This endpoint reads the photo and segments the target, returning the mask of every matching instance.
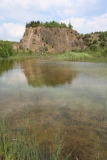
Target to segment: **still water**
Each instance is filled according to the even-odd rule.
[[[43,60],[39,60],[33,59],[34,60],[14,61],[6,61],[0,62],[0,117],[9,117],[9,121],[11,128],[11,132],[17,134],[21,127],[25,127],[29,126],[31,128],[30,136],[36,132],[39,144],[42,144],[43,138],[45,133],[49,134],[48,135],[47,143],[51,146],[54,140],[55,135],[60,128],[60,136],[64,135],[63,142],[64,146],[61,153],[65,156],[71,152],[73,157],[78,157],[78,160],[92,160],[96,159],[107,160],[107,92],[107,64],[103,63],[77,62],[68,62]]]

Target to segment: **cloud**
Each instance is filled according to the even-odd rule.
[[[63,22],[67,24],[70,22],[70,23],[74,26],[72,27],[80,33],[88,33],[98,31],[106,31],[107,29],[107,11],[106,13],[99,16],[97,16],[90,18],[85,17],[83,18],[70,18],[62,20],[61,22]]]
[[[87,5],[88,3],[88,7],[91,6],[91,8],[93,4],[96,4],[97,0],[71,0],[73,1],[69,0],[63,0],[63,3],[62,0],[56,0],[58,1],[52,0],[38,0],[40,1],[34,0],[28,0],[24,1],[20,0],[14,0],[14,2],[13,4],[13,0],[1,0],[0,3],[0,10],[15,10],[20,11],[22,9],[26,10],[29,9],[35,9],[35,12],[40,11],[46,11],[55,9],[53,10],[57,11],[60,10],[60,11],[64,10],[65,12],[68,8],[68,10],[77,10],[77,8],[82,8],[80,7],[84,8],[83,7],[85,8]]]
[[[5,73],[1,78],[1,83],[5,84],[5,86],[8,85],[15,85],[21,83],[19,82],[24,83],[26,82],[26,78],[23,72],[20,72],[20,70],[16,70],[18,71],[14,70],[11,71],[9,70],[6,75]],[[8,78],[8,82],[7,80]]]
[[[63,0],[63,3],[62,0],[24,0],[26,1],[18,0],[7,0],[0,0],[0,39],[3,38],[1,39],[19,40],[22,36],[24,31],[24,27],[27,21],[28,22],[29,22],[33,20],[35,21],[39,20],[44,22],[46,21],[50,21],[54,20],[58,22],[61,21],[65,21],[66,23],[71,22],[75,30],[76,30],[80,33],[85,33],[98,30],[105,30],[106,22],[107,21],[106,17],[106,13],[104,14],[105,10],[103,7],[107,5],[107,4],[106,0],[102,0],[104,1],[103,4],[101,0]],[[97,16],[95,15],[99,15],[102,14],[101,16]]]
[[[24,1],[20,0],[14,0],[14,2],[13,4],[13,0],[1,0],[0,3],[0,15],[4,17],[6,19],[10,20],[9,22],[14,21],[19,23],[24,21],[24,23],[29,21],[30,20],[34,20],[47,21],[47,16],[49,20],[54,20],[58,21],[65,18],[74,17],[80,17],[86,14],[85,11],[89,10],[90,14],[92,10],[96,11],[96,9],[98,1],[102,1],[100,0],[63,0],[63,3],[62,0],[38,0],[28,0]],[[50,19],[49,17],[50,15]],[[44,18],[45,16],[45,20]],[[39,16],[36,16],[37,15]]]
[[[24,1],[20,0],[14,0],[14,2],[13,4],[13,0],[1,0],[0,3],[0,9],[4,10],[5,9],[10,9],[11,7],[11,9],[15,7],[16,8],[20,6],[22,8],[28,8],[31,4],[32,6],[32,1],[28,0]],[[19,7],[19,9],[20,9],[20,8]]]
[[[25,30],[25,26],[21,25],[21,24],[7,23],[2,23],[4,24],[0,26],[0,30],[1,38],[0,36],[1,39],[10,40],[17,40],[22,37]]]
[[[106,32],[107,28],[107,11],[105,14],[98,16],[94,17],[90,20],[87,22],[86,27],[87,25],[90,29],[92,26],[93,30],[94,31],[101,31],[105,30]]]

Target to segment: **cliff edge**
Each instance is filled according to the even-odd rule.
[[[59,27],[49,28],[38,26],[40,27],[32,27],[26,28],[23,36],[21,40],[20,39],[20,44],[19,46],[20,50],[30,50],[34,52],[35,53],[42,52],[42,53],[46,52],[55,53],[60,53],[66,51],[72,51],[76,50],[80,51],[81,49],[86,47],[83,43],[83,41],[80,36],[80,34],[76,31],[72,29],[68,28],[61,28]]]

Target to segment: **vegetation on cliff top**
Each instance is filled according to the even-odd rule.
[[[60,22],[62,23],[60,23],[53,21],[49,22],[45,22],[45,23],[39,21],[39,20],[37,21],[32,21],[28,23],[26,23],[26,28],[33,27],[43,26],[47,28],[57,27],[64,28],[73,28],[73,27],[69,21],[68,27],[65,23]]]

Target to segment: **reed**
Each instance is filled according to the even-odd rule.
[[[78,61],[83,61],[87,59],[91,59],[91,56],[90,55],[86,53],[82,53],[81,51],[81,53],[71,52],[67,52],[63,54],[57,56],[57,59],[61,60],[65,60]]]

